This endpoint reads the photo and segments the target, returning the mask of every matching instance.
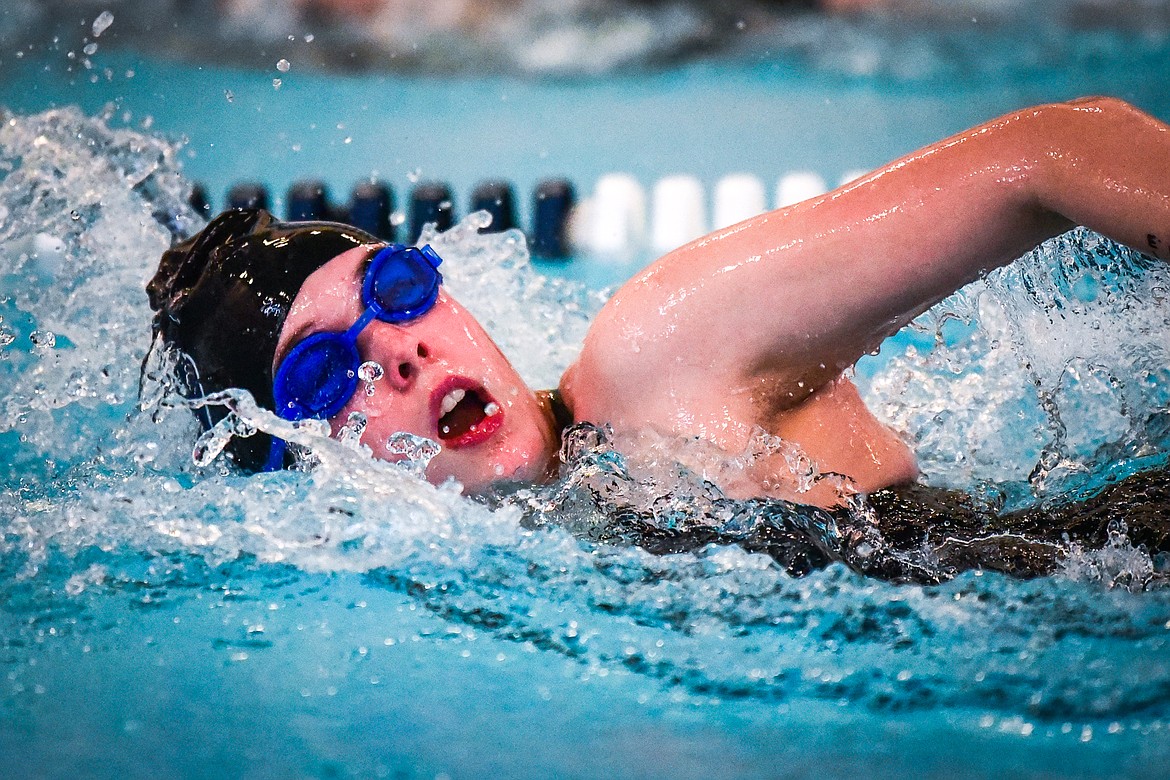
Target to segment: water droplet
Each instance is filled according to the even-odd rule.
[[[289,71],[291,67],[291,63],[286,59],[282,58],[276,63],[276,67],[280,72],[285,73]]]
[[[279,78],[275,78],[271,81],[274,89],[279,89],[282,84],[282,80]]]
[[[382,366],[375,361],[366,361],[358,368],[358,377],[363,380],[368,382],[377,381],[383,378],[384,374],[384,370]]]
[[[304,40],[306,43],[310,43],[314,41],[315,37],[313,34],[307,34],[304,36]]]
[[[92,33],[95,38],[100,36],[114,21],[114,15],[108,10],[104,10],[94,20],[91,27]]]
[[[384,374],[384,370],[381,365],[374,361],[368,361],[360,366],[358,372],[359,378],[366,382],[365,391],[367,397],[374,395],[376,389],[375,382],[383,378]]]
[[[348,415],[347,420],[338,433],[338,440],[344,443],[356,443],[360,441],[362,435],[368,424],[368,419],[362,412],[354,411]]]

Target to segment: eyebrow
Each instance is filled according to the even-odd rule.
[[[283,348],[274,355],[273,365],[274,369],[279,367],[291,349],[305,338],[313,334],[317,322],[311,319],[300,324],[285,342]],[[372,246],[364,259],[360,262],[349,280],[356,283],[360,286],[364,283],[364,278],[373,259],[381,249],[385,248],[386,244],[381,243]]]

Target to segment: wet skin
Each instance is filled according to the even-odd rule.
[[[779,455],[762,462],[727,490],[737,496],[768,494],[828,506],[852,490],[866,492],[916,478],[917,468],[911,450],[872,416],[843,372],[931,305],[993,268],[1003,265],[1079,223],[1148,254],[1170,257],[1170,128],[1118,100],[1088,99],[1022,110],[925,148],[825,196],[751,219],[674,250],[624,285],[603,308],[559,387],[575,418],[627,430],[645,429],[712,442],[731,456],[742,453],[757,427],[799,446],[821,474],[843,475],[802,490]],[[479,384],[505,407],[504,423],[484,441],[440,455],[428,477],[456,476],[472,491],[499,477],[537,479],[545,474],[557,446],[548,406],[527,388],[471,316],[444,294],[433,311],[403,328],[374,322],[357,342],[364,358],[385,365],[387,378],[371,398],[359,393],[333,424],[359,408],[372,418],[364,440],[382,457],[381,443],[395,429],[435,437],[434,389],[448,375]],[[282,334],[278,360],[298,328],[344,329],[357,318],[360,254],[354,250],[324,265],[302,288]]]

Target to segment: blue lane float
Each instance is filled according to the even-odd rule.
[[[262,184],[251,182],[245,182],[234,185],[227,193],[225,207],[227,209],[238,209],[257,208],[270,209],[271,200],[267,188]]]
[[[480,230],[481,233],[500,232],[514,228],[517,224],[514,192],[510,184],[500,180],[490,180],[479,183],[473,191],[470,202],[471,211],[486,211],[493,217],[490,225]]]
[[[328,220],[333,216],[329,201],[326,185],[320,181],[312,180],[295,182],[288,191],[286,200],[287,208],[287,220],[294,221]]]
[[[409,228],[408,240],[415,241],[426,224],[433,223],[440,232],[450,228],[454,222],[454,210],[451,190],[447,184],[440,182],[424,182],[415,186],[411,194]]]
[[[534,254],[541,257],[558,259],[567,257],[571,252],[568,230],[569,221],[576,202],[575,188],[567,179],[549,179],[539,183],[535,189],[533,197],[533,207],[532,230],[530,236],[531,249]]]
[[[577,253],[625,256],[649,249],[659,254],[671,250],[711,228],[722,228],[765,211],[769,206],[781,209],[828,191],[824,178],[812,171],[790,171],[777,179],[774,201],[768,205],[763,183],[751,173],[730,174],[717,181],[709,203],[702,183],[697,177],[680,175],[662,177],[652,187],[652,197],[636,178],[626,173],[609,173],[598,178],[589,197],[579,202],[576,188],[570,180],[558,177],[540,180],[532,190],[530,220],[526,233],[532,255],[544,259],[562,259]],[[387,241],[415,241],[426,224],[433,223],[440,232],[451,228],[456,218],[452,187],[444,181],[429,181],[415,184],[399,217],[393,187],[373,179],[360,181],[352,188],[348,204],[334,204],[324,183],[315,179],[295,181],[286,194],[285,218],[292,221],[325,219],[349,223]],[[468,200],[469,211],[489,211],[492,223],[480,232],[493,233],[521,227],[515,189],[506,179],[489,179],[476,184]],[[224,208],[272,208],[272,198],[265,184],[243,181],[230,189],[225,199]],[[196,184],[190,196],[191,205],[206,217],[216,211],[204,186]],[[847,182],[862,174],[851,170],[841,180]]]
[[[392,219],[395,203],[392,190],[388,185],[374,181],[358,182],[352,190],[349,209],[347,222],[388,242],[395,241],[397,232]]]

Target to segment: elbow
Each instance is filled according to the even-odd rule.
[[[1148,121],[1150,117],[1131,104],[1121,99],[1107,96],[1090,96],[1063,102],[1039,106],[1030,112],[1028,126],[1030,139],[1033,144],[1052,151],[1083,146],[1086,142],[1098,139],[1117,139],[1129,130]]]
[[[1096,142],[1116,143],[1134,134],[1153,119],[1131,104],[1119,98],[1104,96],[1091,96],[1040,107],[1037,111],[1042,138],[1036,139],[1057,150],[1083,149],[1089,144]]]
[[[1040,205],[1048,205],[1061,200],[1060,196],[1084,184],[1083,179],[1097,175],[1103,167],[1116,164],[1118,154],[1124,154],[1126,139],[1135,137],[1150,118],[1128,102],[1114,97],[1092,96],[1040,106],[1028,114],[1023,125],[1024,135],[1018,152],[1029,172],[1030,191]]]

